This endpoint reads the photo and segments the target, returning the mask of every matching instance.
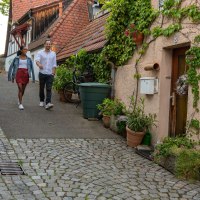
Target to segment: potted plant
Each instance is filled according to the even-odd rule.
[[[61,65],[57,68],[56,73],[53,84],[53,88],[58,91],[58,92],[60,95],[60,101],[66,102],[63,92],[64,86],[65,86],[67,82],[68,83],[72,81],[72,72],[71,68],[69,68],[64,64]]]
[[[123,115],[120,115],[117,119],[116,126],[117,124],[117,133],[121,135],[125,138],[127,137],[126,134],[126,130],[127,116]]]
[[[110,129],[115,132],[118,132],[118,128],[117,123],[119,117],[123,115],[124,115],[125,110],[125,106],[123,102],[122,102],[118,99],[114,99],[114,103],[113,110],[110,120]]]
[[[97,105],[97,107],[100,111],[100,113],[103,117],[102,118],[104,126],[104,127],[109,128],[110,126],[110,118],[113,112],[113,110],[115,105],[114,100],[107,98],[105,98],[102,103]]]
[[[133,23],[131,23],[127,29],[126,29],[124,34],[128,37],[132,37],[132,38],[136,45],[138,45],[142,44],[144,38],[144,34],[136,28],[135,24]]]
[[[137,104],[138,105],[134,106],[134,98],[132,98],[131,101],[131,105],[129,110],[127,114],[127,124],[126,128],[127,134],[127,145],[133,147],[135,147],[141,144],[143,138],[146,130],[151,128],[154,124],[155,126],[155,121],[156,115],[154,114],[145,114],[144,109],[144,99],[141,98]]]

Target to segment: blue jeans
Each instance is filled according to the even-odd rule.
[[[40,102],[44,102],[45,100],[45,93],[44,91],[46,86],[46,104],[51,103],[52,89],[52,88],[54,77],[55,76],[51,75],[39,73],[39,92]]]

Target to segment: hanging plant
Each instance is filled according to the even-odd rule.
[[[184,95],[186,95],[188,92],[188,88],[187,75],[185,74],[183,75],[181,75],[178,79],[176,83],[176,93],[181,96]]]
[[[135,24],[133,23],[132,22],[127,30],[126,28],[124,35],[125,33],[125,36],[132,38],[135,44],[138,45],[142,44],[144,38],[144,34],[140,31],[137,30]]]

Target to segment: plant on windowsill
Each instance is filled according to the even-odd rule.
[[[156,118],[156,114],[150,114],[152,113],[146,114],[145,115],[144,108],[144,99],[140,98],[137,105],[135,105],[134,101],[135,101],[133,96],[131,99],[130,108],[128,112],[127,113],[127,124],[126,128],[127,134],[127,145],[132,147],[136,147],[141,144],[143,138],[146,130],[150,130],[152,126],[157,125],[155,124]]]

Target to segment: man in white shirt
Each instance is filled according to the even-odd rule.
[[[44,44],[45,49],[38,52],[38,53],[35,60],[36,60],[36,63],[39,68],[39,93],[40,101],[39,106],[43,107],[44,105],[46,110],[51,109],[53,106],[52,102],[51,104],[52,88],[53,83],[55,72],[56,74],[56,69],[57,65],[56,60],[56,56],[55,52],[51,51],[51,43],[50,39],[47,39]],[[46,86],[46,100],[44,90]]]

